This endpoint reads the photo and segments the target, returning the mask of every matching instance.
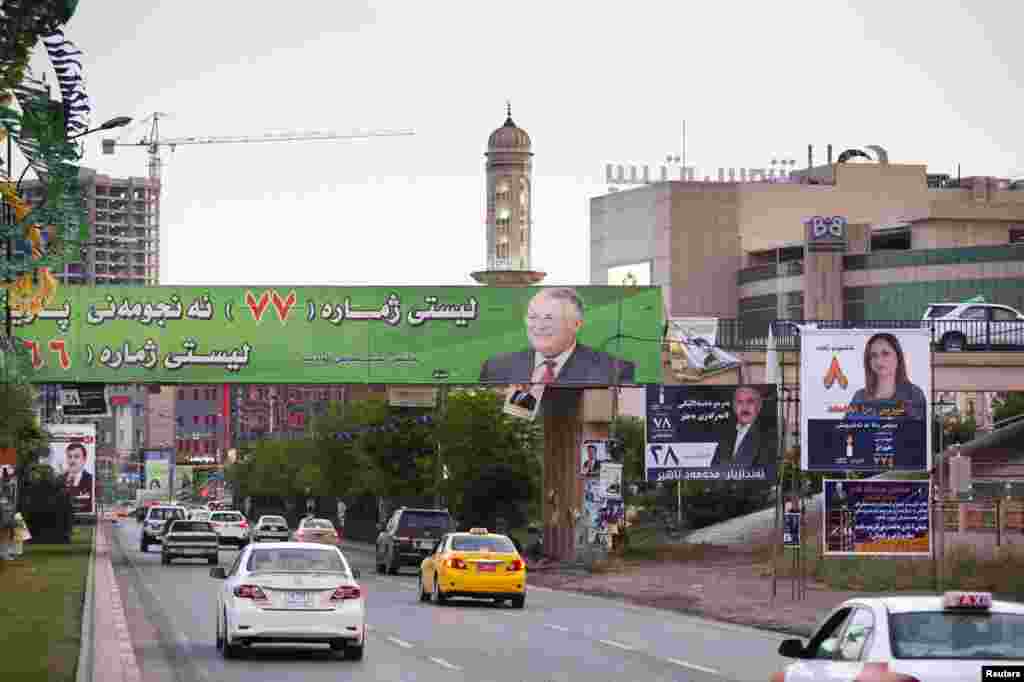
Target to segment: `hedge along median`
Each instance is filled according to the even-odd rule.
[[[74,682],[80,650],[83,602],[91,553],[94,527],[75,527],[70,544],[42,544],[26,543],[24,555],[15,561],[0,561],[0,620],[5,653],[0,658],[0,676],[21,682]]]

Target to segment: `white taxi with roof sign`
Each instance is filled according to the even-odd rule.
[[[799,639],[787,639],[779,647],[780,655],[797,660],[771,676],[769,682],[811,682],[820,680],[862,682],[956,682],[989,679],[1024,679],[1024,603],[994,600],[989,592],[949,591],[940,596],[897,596],[849,599],[827,616],[806,645]],[[1017,672],[1019,677],[999,675],[1000,671]]]

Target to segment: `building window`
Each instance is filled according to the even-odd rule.
[[[193,399],[197,401],[200,399],[200,392],[198,388],[197,388],[193,390]]]
[[[194,425],[198,425],[199,423],[199,417],[198,415],[194,415],[193,418],[193,423]]]

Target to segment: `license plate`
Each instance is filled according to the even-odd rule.
[[[305,592],[288,592],[286,595],[286,606],[289,608],[310,608],[312,605],[311,595]]]
[[[496,568],[494,564],[477,564],[478,572],[495,572]]]
[[[419,541],[419,548],[424,549],[431,549],[434,545],[434,541],[430,540],[424,541]]]

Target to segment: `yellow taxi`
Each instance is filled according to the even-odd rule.
[[[420,567],[419,582],[420,601],[433,601],[440,606],[452,598],[492,599],[499,604],[509,600],[514,608],[524,608],[526,593],[526,563],[507,536],[488,532],[487,528],[473,528],[468,532],[447,533],[437,543],[432,553],[423,560]]]

